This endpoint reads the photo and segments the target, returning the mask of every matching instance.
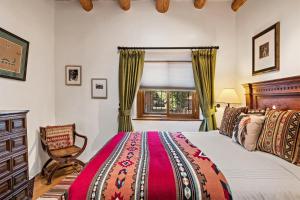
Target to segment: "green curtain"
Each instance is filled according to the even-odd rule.
[[[194,78],[196,91],[198,95],[199,99],[200,105],[204,119],[200,127],[199,131],[207,131],[214,130],[217,128],[215,115],[216,109],[214,104],[215,100],[214,93],[215,69],[216,61],[216,49],[206,49],[204,50],[196,50],[192,51],[192,62]]]
[[[120,50],[119,71],[119,115],[118,119],[119,123],[118,130],[121,131],[132,131],[133,129],[131,119],[131,110],[134,99],[139,86],[142,75],[144,63],[144,59],[145,53],[144,51],[132,50]]]

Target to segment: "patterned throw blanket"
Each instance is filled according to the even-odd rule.
[[[157,200],[162,199],[167,200],[184,199],[188,200],[211,199],[219,200],[232,198],[229,186],[223,174],[211,160],[199,149],[190,142],[185,136],[180,133],[156,132],[134,132],[130,133],[119,133],[108,142],[96,155],[89,163],[72,185],[69,191],[69,200],[76,200],[90,199],[97,200],[101,199],[114,200],[127,200],[131,199],[146,200]]]

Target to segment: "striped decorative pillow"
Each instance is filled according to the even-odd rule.
[[[224,113],[221,124],[220,128],[219,133],[227,136],[232,137],[233,132],[234,128],[235,125],[237,121],[240,114],[243,113],[247,113],[247,107],[234,108],[232,107],[226,107]]]
[[[46,136],[46,141],[48,145],[50,150],[56,150],[69,147],[74,145],[73,130],[74,132],[73,125],[66,125],[64,126],[47,126],[45,130]]]
[[[297,165],[300,165],[300,111],[289,110],[287,111],[271,110],[266,113],[266,120],[264,125],[263,130],[258,142],[258,149],[265,152],[273,154],[279,156],[279,157]]]

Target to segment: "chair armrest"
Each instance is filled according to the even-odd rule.
[[[88,138],[86,136],[79,134],[75,131],[74,133],[76,134],[74,135],[80,137],[84,139],[84,143],[81,149],[73,158],[77,158],[81,153],[82,155],[82,153],[85,149],[87,145]]]
[[[75,135],[79,137],[84,138],[86,141],[87,139],[87,137],[76,132],[75,131]]]
[[[42,143],[46,148],[48,145],[46,140],[42,138],[40,138]]]
[[[40,140],[41,138],[42,148],[43,150],[47,152],[50,151],[48,149],[48,145],[47,141],[43,138],[41,136]]]
[[[80,137],[84,139],[84,143],[83,147],[85,150],[85,146],[86,148],[88,138],[86,136],[79,134],[76,132],[75,131],[75,136],[76,136]]]

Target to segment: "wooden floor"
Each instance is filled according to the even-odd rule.
[[[33,200],[37,199],[39,197],[56,185],[69,174],[72,174],[74,171],[74,169],[70,167],[59,171],[55,174],[52,180],[52,183],[49,185],[45,184],[47,183],[46,179],[42,177],[39,175],[35,177],[34,187],[33,194]]]

